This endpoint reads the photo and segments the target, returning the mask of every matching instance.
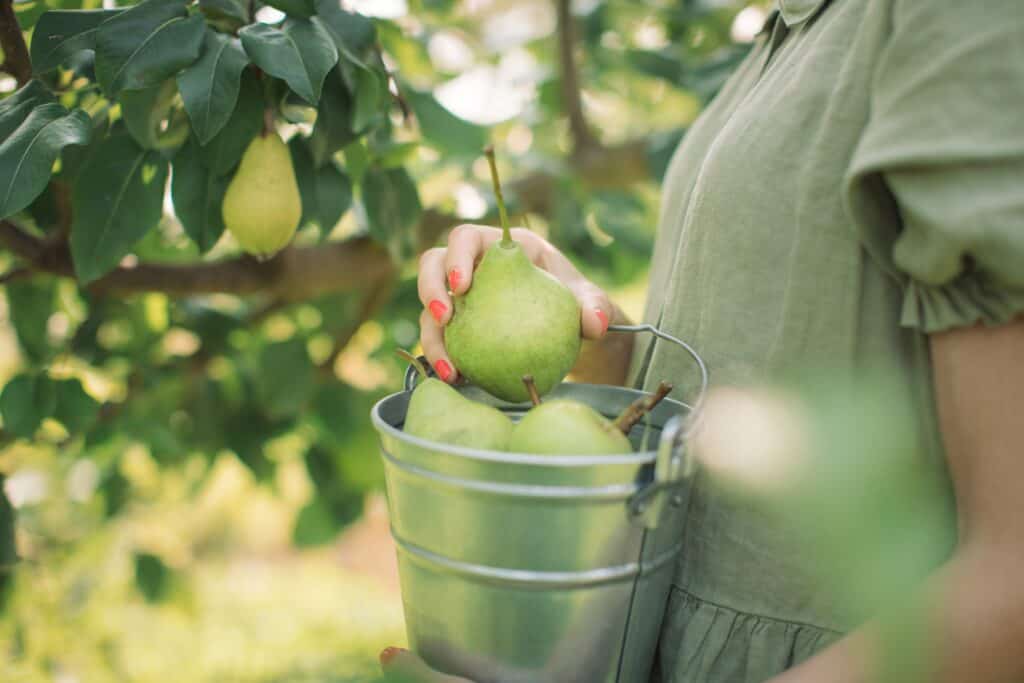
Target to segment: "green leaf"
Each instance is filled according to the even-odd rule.
[[[344,164],[345,168],[352,179],[354,183],[361,185],[366,171],[371,163],[371,158],[366,146],[362,140],[357,139],[351,143],[345,146],[343,150]]]
[[[167,117],[172,108],[177,89],[174,79],[168,79],[159,85],[140,90],[122,92],[120,98],[122,117],[129,132],[138,144],[145,149],[155,149],[159,147],[159,138],[162,131],[162,123]]]
[[[15,329],[18,341],[26,357],[31,361],[37,363],[44,362],[52,352],[48,339],[47,328],[48,320],[54,309],[56,289],[55,280],[44,280],[34,279],[25,281],[8,283],[5,287],[9,312],[9,318]]]
[[[84,111],[78,110],[70,113],[59,104],[44,104],[35,108],[14,132],[0,144],[0,218],[5,218],[27,207],[43,190],[49,181],[54,163],[65,146],[87,143],[92,128],[90,118]]]
[[[16,20],[22,31],[26,32],[33,28],[40,17],[47,9],[44,0],[15,0],[13,7]]]
[[[338,54],[330,36],[318,19],[314,17],[308,20],[298,19],[290,20],[280,29],[264,24],[253,24],[242,29],[239,34],[246,52],[254,63],[270,75],[284,80],[295,93],[314,106],[319,102],[325,76],[337,62]]]
[[[105,92],[111,96],[116,96],[123,90],[135,90],[157,85],[194,62],[199,56],[205,30],[205,23],[201,15],[188,15],[185,0],[145,0],[145,1],[102,23],[96,33],[96,76]]]
[[[370,168],[363,177],[362,196],[371,233],[377,240],[389,246],[392,251],[401,250],[408,241],[408,235],[419,220],[422,209],[416,185],[404,168],[388,169]]]
[[[276,8],[293,17],[298,17],[309,18],[315,13],[314,0],[264,0],[265,4]]]
[[[10,380],[0,394],[0,414],[3,418],[5,430],[18,437],[31,438],[35,433],[44,418],[52,416],[56,405],[56,394],[53,382],[44,374],[35,375],[23,373]]]
[[[160,602],[168,596],[171,580],[171,571],[159,557],[146,553],[136,553],[134,559],[136,584],[145,599],[151,603]]]
[[[162,215],[162,204],[168,169],[166,160],[157,152],[141,149],[127,133],[119,131],[109,137],[88,161],[74,189],[73,202],[74,220],[71,235],[71,254],[77,276],[82,284],[88,284],[112,269],[140,238],[157,225]]]
[[[369,68],[357,67],[355,77],[355,105],[352,122],[352,126],[356,131],[365,132],[385,111],[389,100],[385,75]]]
[[[36,107],[43,104],[54,103],[56,99],[52,92],[39,80],[34,79],[8,97],[0,101],[0,140],[6,140],[24,121]]]
[[[206,16],[215,21],[222,21],[228,24],[230,28],[236,29],[249,22],[246,0],[199,0],[199,8]]]
[[[445,152],[457,155],[478,156],[487,142],[488,135],[486,129],[456,116],[440,104],[433,94],[418,91],[407,86],[402,91],[414,111],[424,138]]]
[[[338,0],[317,0],[316,6],[317,14],[330,33],[339,51],[352,62],[365,66],[369,56],[372,52],[377,41],[376,28],[371,20],[360,14],[345,11]]]
[[[343,81],[339,70],[334,70],[325,81],[323,92],[317,111],[317,117],[310,139],[310,147],[315,165],[319,167],[325,165],[336,152],[358,138],[358,134],[352,126],[353,104],[351,95]]]
[[[297,547],[309,547],[321,545],[331,542],[343,528],[360,517],[363,511],[363,497],[353,491],[347,499],[335,502],[327,500],[319,494],[300,510],[293,529],[293,541]]]
[[[86,392],[81,382],[76,378],[55,381],[56,404],[54,417],[63,424],[70,434],[75,434],[84,431],[94,423],[98,416],[100,405],[93,397]]]
[[[678,84],[684,72],[685,66],[685,56],[681,54],[676,46],[671,46],[658,50],[648,50],[632,49],[626,51],[626,59],[629,65],[636,70],[654,77],[662,79],[674,84]]]
[[[266,455],[264,446],[267,442],[279,436],[294,425],[294,419],[271,420],[262,412],[250,405],[235,413],[230,414],[224,422],[222,433],[224,442],[252,472],[257,480],[264,481],[270,478],[275,470],[275,465]]]
[[[238,43],[229,37],[207,29],[204,40],[203,52],[199,60],[178,75],[177,80],[179,89],[194,130],[201,144],[206,145],[225,126],[235,108],[239,94],[242,71],[248,63],[248,58]]]
[[[216,174],[221,175],[229,173],[239,161],[252,140],[261,132],[263,124],[263,95],[257,75],[247,70],[242,73],[240,90],[235,107],[228,122],[210,142],[202,148],[202,155],[206,163]]]
[[[201,150],[195,138],[190,138],[174,158],[171,191],[176,214],[190,238],[196,243],[201,252],[206,252],[216,244],[225,229],[221,210],[224,196],[230,181],[230,176],[216,173],[203,162]]]
[[[373,150],[375,163],[384,168],[391,168],[403,166],[410,162],[412,156],[420,146],[418,142],[390,142],[383,145],[375,146]]]
[[[123,508],[130,495],[130,484],[115,462],[115,464],[106,469],[103,475],[98,488],[104,498],[104,511],[107,518],[114,516]]]
[[[302,214],[301,225],[316,224],[320,229],[322,237],[326,237],[351,205],[352,197],[352,187],[349,178],[331,162],[318,169],[313,162],[312,155],[308,148],[308,142],[300,136],[294,136],[289,144],[302,202]]]
[[[43,14],[33,30],[30,53],[34,73],[41,74],[54,70],[70,56],[80,51],[94,49],[96,32],[101,23],[121,13],[123,10],[52,10]]]
[[[290,417],[299,414],[312,397],[315,389],[314,367],[308,354],[305,341],[297,337],[285,341],[268,344],[260,350],[256,375],[257,387],[257,396],[265,413],[275,419]]]

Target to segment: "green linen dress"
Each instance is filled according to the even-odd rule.
[[[899,372],[920,408],[932,460],[920,464],[931,474],[946,478],[931,392],[927,333],[975,323],[1001,324],[1024,311],[1024,4],[1019,0],[780,0],[751,53],[681,142],[668,171],[652,272],[645,319],[693,343],[709,363],[714,384],[735,384],[763,380],[802,364]],[[858,625],[808,579],[807,562],[787,536],[755,509],[719,495],[698,474],[690,500],[682,552],[664,620],[654,679],[668,683],[759,683],[809,657]],[[663,377],[693,387],[695,370],[674,347],[645,341],[635,352],[634,383],[651,388]]]

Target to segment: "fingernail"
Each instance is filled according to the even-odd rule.
[[[456,268],[451,268],[448,273],[448,279],[450,288],[453,292],[456,290],[461,281],[461,275],[460,271]]]
[[[402,648],[391,647],[387,647],[380,653],[379,658],[382,665],[387,665],[399,654],[406,651]]]
[[[606,332],[608,328],[609,324],[608,316],[603,310],[599,309],[595,309],[598,317],[602,325],[602,332]]]
[[[428,306],[429,311],[439,325],[448,309],[446,305],[441,301],[435,299],[430,302]]]
[[[447,382],[452,375],[453,370],[450,364],[446,360],[442,359],[434,363],[435,370],[439,376],[443,381]]]

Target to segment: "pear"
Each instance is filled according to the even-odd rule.
[[[410,359],[423,378],[412,393],[407,410],[403,431],[427,440],[472,448],[495,451],[505,451],[513,429],[513,423],[506,415],[496,408],[467,399],[451,386],[438,379],[426,376],[426,372],[418,360]]]
[[[507,446],[508,450],[515,453],[580,455],[625,454],[632,452],[631,442],[613,423],[585,404],[570,399],[553,399],[533,407],[515,426]]]
[[[626,435],[639,420],[662,401],[672,389],[672,384],[663,381],[653,394],[641,397],[626,408],[613,422],[583,403],[567,399],[557,399],[542,403],[536,388],[534,378],[526,374],[521,380],[534,406],[514,427],[508,446],[509,451],[516,453],[582,455],[623,454],[632,452],[631,444]]]
[[[564,378],[576,361],[581,345],[580,310],[577,300],[569,289],[552,275],[534,265],[511,236],[492,149],[488,151],[504,236],[487,250],[475,271],[470,289],[465,295],[455,297],[453,316],[444,331],[445,346],[458,371],[469,380],[491,394],[506,401],[523,402],[529,398],[520,378],[531,373],[541,394],[547,393]]]
[[[289,243],[297,229],[302,213],[301,199],[289,150],[275,131],[269,131],[257,137],[250,143],[226,192],[222,207],[222,215],[226,227],[245,251],[262,258],[271,256]]]

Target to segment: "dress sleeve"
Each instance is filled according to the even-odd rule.
[[[1024,8],[1019,0],[986,0],[982,3],[959,0],[893,0],[892,32],[877,62],[872,85],[870,116],[847,173],[845,200],[868,251],[905,284],[902,324],[930,332],[982,322],[993,325],[1007,322],[1024,311]]]

